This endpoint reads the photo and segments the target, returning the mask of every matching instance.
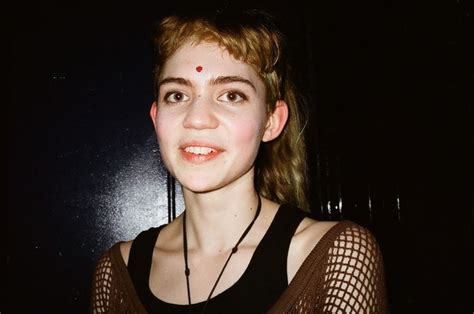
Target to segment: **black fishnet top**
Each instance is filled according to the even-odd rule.
[[[382,257],[377,242],[371,233],[366,229],[349,221],[342,221],[333,226],[316,245],[276,303],[272,307],[268,313],[388,313]],[[103,254],[97,264],[93,278],[91,305],[90,309],[91,313],[146,313],[135,291],[126,266],[121,255],[119,242]]]

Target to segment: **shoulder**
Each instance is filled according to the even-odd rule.
[[[152,227],[146,230],[140,232],[133,240],[120,242],[120,252],[124,262],[127,266],[129,260],[131,249],[132,251],[132,246],[134,242],[139,241],[143,244],[143,241],[152,245],[154,245],[150,242],[156,242],[156,236],[159,231],[161,242],[169,243],[170,233],[173,233],[176,228],[176,220],[171,223],[159,226],[160,227]]]
[[[315,220],[311,218],[304,218],[298,227],[293,237],[292,241],[292,245],[300,251],[306,251],[309,255],[309,253],[315,246],[327,233],[331,229],[338,224],[338,222],[330,221],[321,221]]]
[[[348,220],[338,221],[319,221],[309,218],[305,218],[298,228],[293,238],[296,245],[307,246],[311,246],[314,248],[322,239],[325,247],[331,248],[335,246],[340,247],[344,245],[348,249],[352,249],[355,243],[361,245],[367,248],[372,245],[377,245],[375,238],[371,231],[364,227],[358,224]]]
[[[374,236],[368,229],[348,220],[337,222],[327,222],[305,219],[299,227],[293,238],[290,248],[288,259],[288,280],[292,288],[287,293],[293,300],[295,291],[303,291],[301,296],[307,302],[308,298],[312,299],[322,312],[342,312],[385,313],[387,307],[382,256]],[[311,287],[310,290],[301,290],[301,287]],[[282,299],[283,304],[289,299]],[[303,300],[297,299],[298,303]]]
[[[129,240],[131,241],[127,241],[120,243],[120,249],[121,255],[124,261],[125,265],[128,265],[128,261],[133,240]]]
[[[91,313],[146,313],[142,305],[134,293],[133,285],[126,266],[123,260],[122,251],[122,246],[125,242],[117,242],[109,249],[105,251],[97,262],[91,284],[89,311]]]
[[[383,278],[383,258],[378,244],[372,232],[366,228],[356,223],[346,220],[338,222],[323,222],[312,221],[306,222],[307,226],[303,224],[299,232],[295,233],[294,240],[295,244],[294,249],[300,248],[301,252],[293,252],[294,263],[298,268],[294,270],[294,275],[304,263],[309,265],[316,261],[322,266],[331,271],[336,273],[344,269],[341,273],[344,275],[352,274],[358,276],[363,272],[367,277],[369,273],[376,278]]]
[[[291,241],[288,254],[288,280],[291,281],[291,280],[304,261],[319,242],[338,222],[328,221],[320,221],[309,218],[304,218],[298,227]]]
[[[378,244],[374,236],[368,229],[350,221],[343,221],[330,231],[324,250],[324,265],[323,275],[325,279],[325,285],[330,288],[326,291],[324,308],[329,312],[338,312],[344,309],[350,309],[350,312],[379,313],[387,313],[387,301],[386,296],[384,268],[382,257]]]
[[[312,252],[315,256],[330,255],[327,257],[342,256],[353,256],[358,255],[359,258],[373,259],[376,264],[381,257],[377,241],[372,233],[366,228],[358,224],[348,220],[338,221],[320,221],[309,218],[305,218],[301,223],[295,233],[292,240],[289,251],[288,264],[288,276],[290,280],[293,277],[306,259]]]
[[[372,232],[366,228],[358,224],[348,220],[338,221],[319,221],[309,218],[305,218],[302,222],[294,235],[293,240],[295,247],[305,252],[307,257],[317,246],[322,253],[334,253],[334,249],[339,252],[346,251],[353,251],[357,250],[359,253],[371,255],[378,255],[379,251],[378,244]],[[347,253],[344,255],[351,255]]]
[[[105,289],[104,287],[109,287],[112,281],[117,282],[121,276],[125,268],[120,251],[120,247],[122,242],[117,242],[107,250],[103,252],[99,259],[96,261],[93,277],[93,287],[97,288],[101,287]]]
[[[303,219],[295,233],[294,238],[295,241],[309,242],[315,244],[333,227],[340,222],[334,221],[321,221],[310,218]]]
[[[339,228],[335,228],[328,240],[328,244],[327,245],[328,263],[338,261],[338,263],[361,266],[361,263],[375,267],[382,264],[382,257],[378,243],[374,235],[369,229],[350,221],[342,221]],[[372,271],[378,271],[378,269],[369,269]]]

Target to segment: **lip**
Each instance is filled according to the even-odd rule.
[[[196,163],[197,164],[206,162],[214,159],[220,155],[224,150],[223,148],[212,143],[195,140],[187,141],[179,146],[180,152],[184,159],[192,163]],[[199,147],[205,147],[212,148],[214,151],[208,154],[203,155],[190,153],[185,151],[185,148],[190,146]]]

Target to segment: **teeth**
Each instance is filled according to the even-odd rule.
[[[212,152],[215,152],[215,150],[211,148],[207,147],[198,147],[188,146],[190,147],[185,147],[184,150],[189,153],[201,155],[206,155]]]

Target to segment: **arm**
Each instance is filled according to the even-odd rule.
[[[338,235],[328,252],[327,264],[324,276],[323,293],[324,297],[322,306],[324,312],[339,313],[388,313],[385,286],[383,264],[382,256],[376,240],[368,230],[356,224],[351,224]]]
[[[113,292],[114,280],[114,276],[112,268],[112,264],[110,256],[106,252],[100,259],[97,264],[94,272],[91,290],[91,294],[90,313],[105,313],[110,312],[113,300],[117,298],[115,297]]]
[[[104,253],[97,263],[92,280],[91,292],[90,313],[144,313],[146,312],[136,294],[121,253],[121,247],[119,242],[110,249]]]

